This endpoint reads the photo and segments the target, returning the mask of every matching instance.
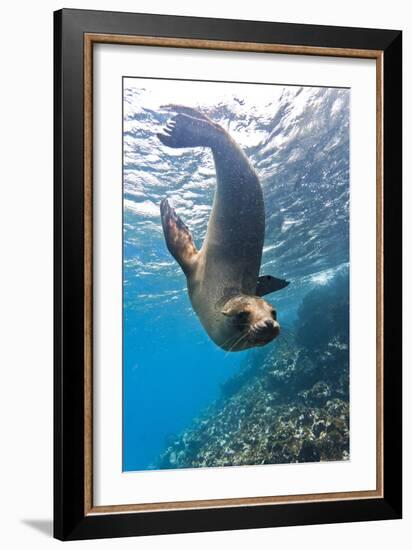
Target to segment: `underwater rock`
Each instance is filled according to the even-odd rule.
[[[319,381],[310,389],[299,394],[305,402],[309,403],[314,406],[324,406],[330,397],[331,395],[331,390],[329,386],[325,382]]]
[[[316,462],[320,460],[320,454],[315,442],[308,440],[303,441],[303,442],[299,452],[298,459],[299,462]]]
[[[336,276],[330,283],[315,289],[308,293],[303,300],[299,309],[296,336],[297,344],[314,353],[318,350],[326,348],[328,344],[335,340],[348,344],[349,340],[349,279],[348,274],[343,273]]]
[[[261,464],[274,464],[337,460],[345,460],[349,458],[349,404],[337,399],[328,400],[323,407],[288,404],[267,407],[267,393],[261,384],[256,383],[251,391],[231,398],[220,411],[208,411],[209,418],[199,431],[199,421],[189,430],[185,432],[185,445],[182,451],[176,452],[180,447],[182,437],[164,452],[157,467],[176,468]],[[252,412],[248,417],[239,418],[239,404],[247,398]],[[195,449],[191,444],[195,439],[198,443]]]

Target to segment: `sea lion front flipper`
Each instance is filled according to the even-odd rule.
[[[258,277],[256,292],[257,296],[261,297],[268,294],[282,289],[289,285],[289,281],[282,279],[277,278],[272,276],[267,275]]]
[[[160,206],[162,223],[166,244],[169,251],[179,264],[186,275],[190,274],[196,262],[196,257],[198,253],[191,234],[188,228],[176,213],[174,209],[169,204],[167,199],[162,199]]]

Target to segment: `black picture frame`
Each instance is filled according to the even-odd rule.
[[[401,352],[402,346],[401,316],[402,268],[402,35],[401,31],[186,17],[64,9],[54,13],[54,139],[54,294],[54,537],[67,540],[223,530],[401,518],[402,512],[402,392]],[[85,511],[85,388],[84,384],[85,340],[84,244],[85,240],[84,163],[84,38],[87,33],[141,36],[295,46],[311,48],[332,48],[364,50],[378,50],[382,53],[383,161],[383,305],[384,315],[383,336],[385,344],[383,354],[383,495],[378,498],[371,498],[186,509],[95,514]]]

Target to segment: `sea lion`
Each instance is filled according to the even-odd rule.
[[[265,232],[265,215],[262,189],[257,175],[243,151],[225,130],[202,113],[189,107],[174,105],[162,107],[172,112],[173,116],[162,133],[156,134],[163,144],[172,148],[208,147],[212,150],[217,176],[217,185],[205,239],[201,249],[197,250],[190,231],[169,204],[167,198],[163,199],[160,206],[163,229],[167,247],[186,275],[189,295],[193,308],[211,339],[220,347],[229,351],[238,351],[267,344],[279,335],[280,329],[275,308],[261,297],[289,285],[287,281],[270,276],[259,276]]]

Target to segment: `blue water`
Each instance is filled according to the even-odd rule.
[[[193,312],[187,294],[185,277],[165,246],[159,212],[160,199],[167,196],[179,215],[189,227],[199,249],[205,234],[215,187],[215,172],[211,152],[205,149],[171,149],[162,145],[155,135],[170,116],[159,107],[172,102],[199,108],[224,127],[243,148],[260,177],[266,207],[266,232],[261,272],[290,280],[289,287],[267,297],[276,306],[280,323],[291,328],[303,297],[316,286],[326,284],[338,271],[347,267],[349,260],[349,123],[350,89],[201,82],[169,81],[131,78],[124,81],[124,426],[123,470],[149,470],[171,438],[190,425],[193,419],[219,396],[220,385],[238,371],[249,354],[260,353],[255,350],[233,353],[224,352],[212,343]]]

